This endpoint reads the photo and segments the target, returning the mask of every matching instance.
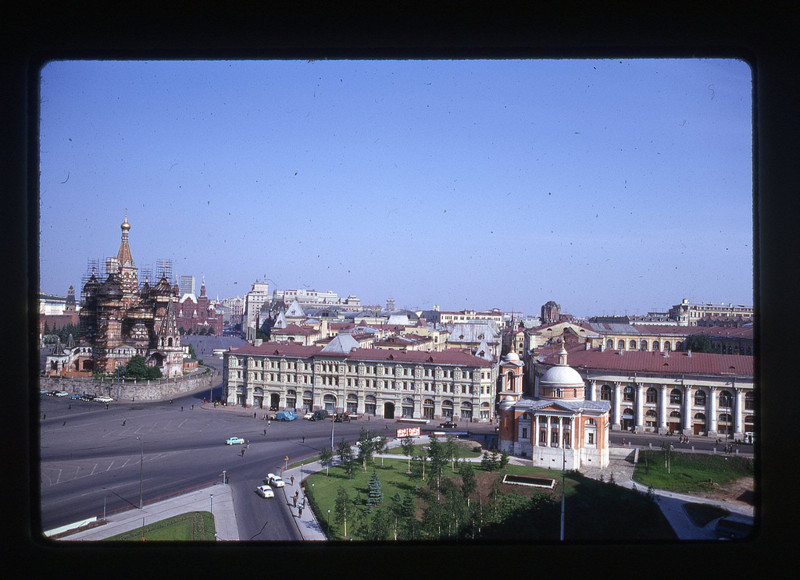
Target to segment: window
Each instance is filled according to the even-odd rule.
[[[731,395],[728,391],[722,391],[719,396],[719,403],[720,407],[733,407],[733,399]]]
[[[647,390],[646,395],[646,402],[649,403],[657,403],[657,393],[656,389],[651,387]]]
[[[601,400],[608,401],[612,400],[611,399],[611,387],[608,385],[603,385],[601,388],[600,397],[601,395]]]
[[[748,410],[754,410],[755,406],[755,400],[754,393],[752,392],[747,392],[745,395],[745,409]]]
[[[625,387],[623,393],[623,400],[626,401],[633,401],[635,396],[635,392],[633,387]]]
[[[680,404],[682,400],[682,396],[681,391],[677,389],[673,389],[670,393],[670,404]]]

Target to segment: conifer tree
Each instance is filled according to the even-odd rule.
[[[368,486],[368,492],[367,507],[370,509],[382,501],[383,497],[383,493],[381,488],[381,484],[376,471],[373,470]]]

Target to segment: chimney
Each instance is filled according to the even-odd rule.
[[[690,348],[687,352],[687,356],[690,357],[692,356],[692,352]]]

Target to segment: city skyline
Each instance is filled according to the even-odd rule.
[[[384,304],[390,296],[401,307],[484,310],[493,307],[536,314],[543,303],[554,299],[565,313],[584,316],[665,311],[685,297],[694,302],[753,304],[752,75],[747,63],[728,59],[413,61],[52,62],[42,69],[40,132],[40,290],[63,295],[71,283],[77,292],[89,260],[114,255],[119,246],[120,224],[127,214],[133,258],[140,269],[166,257],[173,260],[173,275],[205,276],[210,297],[244,296],[256,280],[270,281],[270,291],[301,288],[357,295],[364,304]]]

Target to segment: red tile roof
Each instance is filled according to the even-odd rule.
[[[623,351],[623,355],[616,350],[608,349],[604,351],[597,349],[586,350],[583,344],[567,347],[568,355],[568,365],[576,369],[586,367],[591,370],[601,370],[631,372],[678,374],[722,375],[733,372],[738,376],[752,377],[754,373],[754,357],[745,355],[711,354],[701,353],[671,352],[667,358],[661,352],[639,351]],[[560,346],[554,349],[548,348],[539,349],[536,354],[543,356],[545,364],[557,364]]]
[[[492,362],[486,360],[459,349],[448,349],[442,352],[404,351],[381,349],[356,348],[348,354],[337,355],[332,353],[325,353],[325,356],[344,356],[345,360],[356,361],[381,362],[387,361],[402,362],[416,364],[431,364],[454,365],[478,367],[491,367]],[[258,346],[248,344],[240,347],[231,347],[230,352],[237,355],[282,356],[307,358],[320,354],[323,348],[319,346],[308,346],[292,343],[265,342]]]

